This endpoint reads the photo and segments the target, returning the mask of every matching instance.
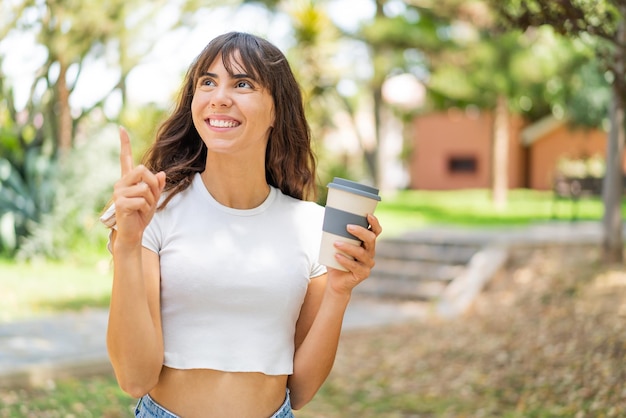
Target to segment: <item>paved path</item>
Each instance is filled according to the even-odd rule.
[[[102,308],[74,313],[66,313],[40,318],[0,324],[0,387],[39,385],[53,378],[96,374],[111,370],[105,347],[105,336],[107,321],[107,311]],[[426,314],[424,303],[412,302],[391,303],[356,296],[352,300],[344,320],[344,330],[348,330],[383,325],[417,319]]]
[[[105,347],[105,333],[107,321],[107,310],[86,310],[79,313],[67,313],[30,320],[0,324],[0,387],[40,384],[51,378],[73,375],[87,375],[110,370]],[[546,223],[524,228],[512,228],[481,231],[451,228],[431,228],[413,232],[417,235],[426,233],[430,238],[439,237],[443,240],[482,240],[489,242],[538,244],[551,242],[562,243],[601,243],[601,229],[599,224],[594,222],[576,222],[555,224]],[[355,295],[346,314],[344,325],[345,331],[367,327],[379,326],[422,318],[429,313],[430,305],[418,302],[390,302]]]

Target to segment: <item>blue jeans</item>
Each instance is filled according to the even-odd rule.
[[[158,404],[147,394],[141,398],[139,400],[135,408],[135,417],[138,418],[181,418],[180,417],[172,413]],[[269,418],[295,418],[292,412],[290,402],[289,391],[288,388],[285,400],[281,407]]]

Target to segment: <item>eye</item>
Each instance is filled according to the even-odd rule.
[[[246,88],[253,89],[253,88],[252,84],[247,81],[242,81],[244,80],[236,82],[236,87],[239,88]]]
[[[203,77],[199,79],[198,84],[200,86],[215,86],[215,83],[213,79],[209,77]]]

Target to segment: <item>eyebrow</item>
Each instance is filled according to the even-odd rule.
[[[251,75],[243,73],[239,73],[241,74],[232,74],[231,77],[235,79],[249,79],[257,81],[256,80],[256,78]],[[203,76],[207,76],[213,78],[219,78],[219,76],[215,73],[206,72],[201,75]]]

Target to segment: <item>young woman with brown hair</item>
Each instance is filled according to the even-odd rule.
[[[139,417],[225,417],[248,418],[293,417],[292,411],[309,402],[328,376],[334,361],[344,314],[354,287],[368,276],[374,264],[375,242],[382,229],[374,215],[368,215],[369,228],[349,225],[349,231],[363,242],[361,246],[337,243],[337,248],[355,259],[337,254],[337,260],[348,272],[322,266],[317,262],[324,209],[310,200],[315,194],[315,163],[300,90],[284,55],[273,44],[253,35],[233,32],[221,35],[209,43],[188,70],[175,110],[162,126],[142,165],[133,167],[129,138],[124,130],[120,130],[122,176],[113,189],[113,204],[101,219],[112,228],[110,247],[115,265],[107,339],[108,352],[121,388],[139,400],[135,414]]]

